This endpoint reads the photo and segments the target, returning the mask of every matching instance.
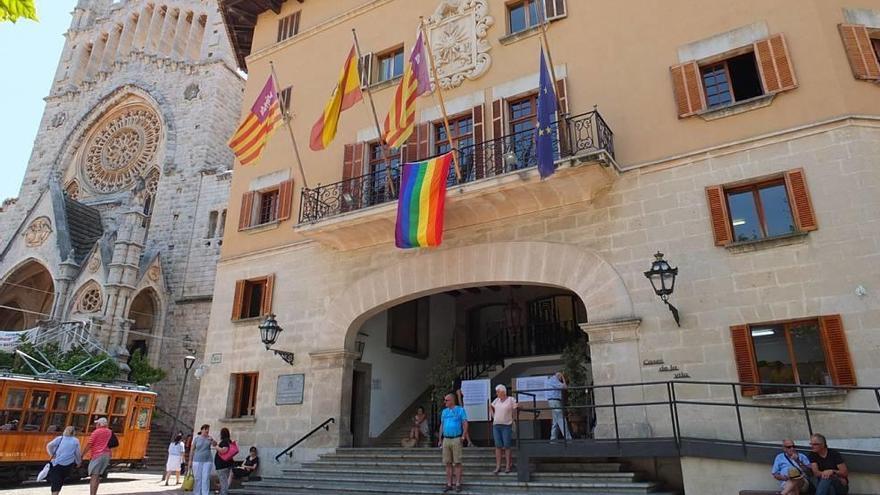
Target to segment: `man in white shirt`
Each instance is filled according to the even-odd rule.
[[[546,391],[545,394],[552,412],[551,441],[558,439],[557,430],[562,433],[565,439],[572,439],[570,429],[564,416],[562,397],[562,391],[567,389],[567,385],[566,380],[562,372],[558,372],[546,379],[545,384]]]

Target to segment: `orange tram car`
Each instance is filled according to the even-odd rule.
[[[0,484],[15,484],[34,477],[50,459],[45,446],[55,437],[61,435],[66,426],[72,425],[83,449],[94,426],[94,421],[101,417],[106,417],[119,442],[119,446],[112,449],[111,466],[127,465],[136,466],[142,463],[146,454],[152,416],[157,396],[145,387],[134,385],[109,384],[63,379],[52,379],[0,373]],[[83,466],[71,476],[85,476],[89,453],[83,452]]]

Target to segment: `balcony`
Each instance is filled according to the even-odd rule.
[[[610,186],[618,172],[614,156],[613,133],[596,109],[589,112],[563,118],[553,124],[556,173],[542,181],[538,173],[533,130],[511,134],[458,149],[462,178],[457,180],[454,169],[449,172],[445,224],[447,231],[561,206],[592,200],[597,193]],[[345,250],[393,242],[400,171],[396,166],[388,170],[382,170],[334,183],[302,190],[299,224],[294,229],[304,236],[340,250]]]

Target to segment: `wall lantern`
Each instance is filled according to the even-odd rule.
[[[290,365],[294,365],[294,353],[270,348],[275,344],[279,334],[284,330],[278,324],[275,318],[275,315],[270,313],[263,322],[259,326],[262,343],[266,346],[266,350],[270,350],[275,354],[279,356]]]
[[[357,360],[361,360],[363,357],[366,345],[366,341],[369,336],[370,335],[359,331],[357,334],[355,343],[357,355],[358,355]]]
[[[680,319],[678,310],[668,300],[669,296],[674,292],[675,281],[678,271],[678,267],[672,268],[664,258],[664,254],[658,251],[655,255],[655,259],[652,263],[649,271],[643,273],[650,281],[653,287],[655,294],[661,298],[662,302],[666,304],[671,312],[676,323],[680,327]]]

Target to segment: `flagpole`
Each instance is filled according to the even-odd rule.
[[[288,129],[294,150],[294,152],[302,179],[304,188],[309,189],[297,143],[294,135],[290,121],[290,115],[286,110],[282,108],[282,116]],[[278,78],[275,69],[274,64],[271,60],[270,63],[271,72],[273,79],[273,84],[276,94],[276,98],[280,106],[282,102],[279,90]]]
[[[424,42],[426,45],[427,53],[436,87],[436,92],[439,102],[441,113],[450,150],[453,154],[453,163],[458,184],[462,182],[462,175],[459,163],[459,154],[453,143],[450,127],[443,96],[430,42],[429,36],[424,27],[424,18],[420,16],[420,28]]]
[[[369,74],[365,87],[368,97],[376,130],[377,131],[379,144],[385,164],[386,176],[386,184],[390,191],[392,196],[396,195],[396,191],[394,185],[391,173],[390,159],[387,150],[387,145],[385,142],[378,118],[377,113],[369,83]],[[355,46],[358,58],[358,64],[363,60],[357,36],[356,29],[352,27],[352,32]],[[363,78],[359,69],[358,74]]]
[[[549,23],[547,16],[546,0],[542,0],[542,4],[543,10],[542,14],[543,20],[541,27],[542,40],[548,61],[550,73],[552,80],[558,115],[563,116],[563,109],[559,95],[557,84],[557,80],[548,38],[547,33],[547,26]],[[567,138],[568,134],[567,126],[563,125],[559,125],[560,133],[560,152],[562,152],[562,143],[568,144]]]

